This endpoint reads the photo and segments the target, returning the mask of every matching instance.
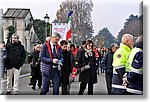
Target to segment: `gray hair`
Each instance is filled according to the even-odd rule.
[[[110,49],[111,49],[116,46],[117,48],[118,46],[118,44],[117,43],[113,43],[110,45]]]
[[[55,32],[52,34],[52,38],[56,38],[57,37],[61,38],[61,35],[59,33]]]
[[[122,42],[125,42],[123,41],[128,40],[132,38],[133,40],[133,35],[129,34],[124,34],[122,37]]]

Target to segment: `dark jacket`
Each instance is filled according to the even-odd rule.
[[[128,89],[139,90],[139,91],[143,91],[143,74],[136,73],[132,71],[130,71],[127,75],[128,84],[127,87],[127,92],[128,90]],[[132,67],[136,70],[140,70],[138,69],[143,68],[143,52],[137,52],[134,57],[132,64]],[[140,48],[143,49],[143,43],[136,43],[135,46],[136,48]],[[136,91],[135,94],[137,94]]]
[[[17,69],[21,69],[20,68],[23,64],[25,60],[26,54],[24,47],[21,43],[20,40],[19,42],[14,44],[10,43],[9,42],[6,46],[7,54],[7,59],[6,64],[7,62],[6,67],[8,69],[12,69],[13,67]]]
[[[113,54],[114,54],[110,49],[107,54],[102,58],[101,64],[101,68],[104,69],[106,74],[108,74],[112,75],[113,73],[113,68],[112,64],[113,60]]]
[[[33,66],[36,66],[40,63],[39,54],[41,52],[36,50],[30,55],[33,56]]]
[[[2,48],[4,49],[0,49],[1,53],[2,51],[2,56],[1,57],[2,61],[4,64],[5,67],[5,63],[7,59],[7,52],[6,48]]]
[[[92,52],[93,55],[90,57],[89,55],[88,59],[85,55],[85,50],[82,50],[79,54],[79,56],[77,60],[79,64],[79,68],[80,68],[88,64],[89,62],[90,64],[90,69],[88,69],[82,72],[80,72],[79,78],[79,82],[88,83],[93,83],[91,84],[97,83],[97,76],[96,69],[97,71],[96,67],[96,63],[95,65],[96,61],[95,55],[93,51]]]
[[[40,58],[41,62],[40,67],[42,73],[48,75],[48,77],[51,73],[52,67],[53,65],[52,58],[50,58],[50,53],[48,51],[48,46],[47,48],[46,44],[43,44],[40,54]],[[58,60],[62,60],[60,61],[63,62],[62,50],[60,46],[58,49],[57,47],[58,56]]]
[[[1,65],[0,72],[0,78],[4,78],[5,68],[5,64],[7,63],[5,63],[7,59],[7,52],[5,48],[0,48],[0,56],[1,54],[0,59],[1,63],[4,63]]]
[[[66,84],[69,85],[69,77],[72,69],[71,66],[71,52],[67,51],[63,51],[62,53],[63,57],[63,65],[61,71],[61,78],[62,84]]]
[[[72,52],[73,51],[69,51],[71,55],[71,70],[72,70],[74,66],[75,68],[75,61],[76,61],[74,56]]]
[[[65,74],[70,74],[71,72],[71,68],[72,70],[71,65],[71,53],[68,51],[64,51],[62,52],[63,58],[63,63],[62,72]]]
[[[76,59],[79,57],[79,53],[84,50],[82,46],[81,48],[80,48],[77,50]]]

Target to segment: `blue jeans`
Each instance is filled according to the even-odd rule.
[[[49,77],[47,74],[42,73],[42,87],[40,95],[41,94],[42,95],[46,95],[49,90],[50,79],[52,79],[53,87],[53,94],[55,95],[59,95],[59,88],[60,76],[59,71],[54,69],[54,71],[53,69],[51,73]]]

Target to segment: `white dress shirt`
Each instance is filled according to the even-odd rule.
[[[52,52],[53,54],[53,48],[54,46],[52,45],[55,45],[55,50],[57,54],[56,44],[53,44],[50,40],[50,44]]]

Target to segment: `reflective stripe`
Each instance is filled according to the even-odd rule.
[[[33,76],[29,76],[30,80],[32,77]]]
[[[139,69],[132,68],[130,72],[133,72],[139,74],[144,74],[142,73],[144,72]]]
[[[119,65],[121,66],[116,66],[113,68],[118,69],[125,68],[125,66],[123,65]]]
[[[113,74],[119,74],[115,71],[113,71]]]
[[[127,91],[128,92],[136,94],[142,94],[144,92],[142,91],[133,89],[127,88],[126,87]]]
[[[129,66],[129,71],[130,71],[135,68],[132,67],[132,62],[133,62],[133,60],[138,63],[138,61],[137,60],[134,60],[134,58],[135,56],[138,52],[143,52],[143,50],[139,48],[136,48],[136,47],[132,51],[130,54],[129,58],[128,58],[128,62],[127,62]],[[139,74],[138,71],[135,71],[135,73],[137,73]],[[141,70],[141,69],[140,69]],[[133,71],[134,72],[134,71]]]
[[[114,88],[125,89],[126,89],[126,87],[122,85],[118,85],[112,84],[113,89]]]

